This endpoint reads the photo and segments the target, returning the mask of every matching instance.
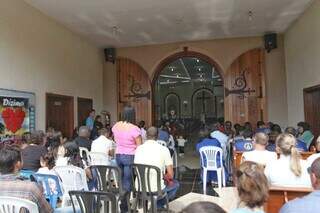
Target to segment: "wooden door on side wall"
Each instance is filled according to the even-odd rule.
[[[61,131],[64,136],[71,138],[72,136],[73,131],[74,127],[74,101],[73,97],[69,96],[60,95],[47,93],[46,96],[46,128],[51,127],[58,131]]]
[[[134,107],[136,112],[136,123],[143,119],[146,123],[146,126],[150,126],[152,117],[151,112],[151,85],[149,77],[145,70],[141,66],[135,62],[129,59],[125,58],[118,58],[117,61],[118,86],[118,117],[120,120],[122,110],[125,105],[128,104]]]
[[[85,125],[86,119],[89,115],[90,112],[93,108],[93,100],[91,99],[86,98],[82,98],[78,97],[77,100],[78,118],[78,127]]]
[[[320,85],[304,89],[304,107],[305,121],[311,126],[311,130],[315,136],[315,138],[320,135]]]
[[[233,122],[242,124],[248,121],[252,123],[255,127],[257,120],[266,120],[267,116],[265,96],[265,72],[264,68],[265,64],[265,59],[264,50],[260,49],[253,49],[242,54],[233,62],[227,71],[225,77],[225,120],[229,120]]]

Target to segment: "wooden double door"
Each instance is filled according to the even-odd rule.
[[[254,49],[244,53],[237,57],[225,73],[220,70],[221,75],[223,73],[225,93],[224,100],[219,100],[224,102],[224,114],[225,120],[229,120],[233,122],[242,124],[248,121],[255,125],[258,120],[267,120],[265,85],[265,72],[264,65],[265,57],[263,49]],[[156,110],[152,108],[152,90],[151,81],[145,70],[138,63],[126,58],[121,58],[117,60],[118,86],[118,118],[120,118],[122,109],[127,103],[135,108],[137,121],[144,120],[147,125],[151,125],[153,114]],[[164,59],[164,61],[168,61],[168,59]]]

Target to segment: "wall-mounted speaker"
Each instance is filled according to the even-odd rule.
[[[115,48],[105,48],[104,51],[105,56],[105,60],[108,62],[115,63],[116,56],[116,52]]]
[[[271,33],[269,34],[265,34],[264,36],[265,48],[268,53],[273,49],[277,48],[277,34],[275,33]]]

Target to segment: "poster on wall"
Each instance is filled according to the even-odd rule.
[[[35,107],[34,109],[35,101],[35,97],[33,93],[24,92],[4,89],[0,89],[0,133],[1,141],[12,139],[17,136],[21,136],[25,133],[33,131],[35,128]]]

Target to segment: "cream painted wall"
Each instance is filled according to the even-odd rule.
[[[303,89],[312,86],[320,84],[320,40],[320,0],[316,0],[305,12],[288,30],[285,34],[285,58],[286,64],[287,84],[288,112],[289,118],[288,120],[290,125],[295,125],[300,121],[304,120],[304,112]]]
[[[226,39],[213,40],[207,41],[187,42],[167,44],[135,47],[117,49],[117,56],[130,58],[140,64],[146,71],[152,80],[157,65],[165,58],[175,53],[183,50],[183,47],[187,46],[189,50],[193,50],[207,55],[216,61],[222,69],[225,72],[231,64],[238,56],[247,51],[254,48],[263,47],[263,37],[250,37],[248,38]],[[287,125],[287,114],[286,91],[284,82],[286,78],[284,64],[284,54],[282,37],[280,35],[279,40],[279,48],[266,55],[266,83],[268,98],[268,109],[270,109],[268,115],[269,120],[276,122],[283,126]],[[105,72],[109,74],[103,80],[108,84],[113,84],[113,87],[116,87],[116,81],[109,79],[109,75],[116,76],[110,73],[116,73],[115,67],[105,66]],[[104,90],[104,99],[107,100],[112,99],[113,95],[113,90],[109,91]],[[109,106],[112,111],[116,110],[116,102],[110,102]]]
[[[102,92],[103,88],[102,84],[103,58],[100,50],[47,17],[21,0],[0,0],[0,82],[1,88],[12,89],[33,92],[36,94],[36,124],[38,129],[45,129],[45,93],[47,92],[74,96],[75,100],[75,125],[77,122],[77,109],[76,98],[79,97],[93,98],[95,108],[99,111],[102,109]]]

